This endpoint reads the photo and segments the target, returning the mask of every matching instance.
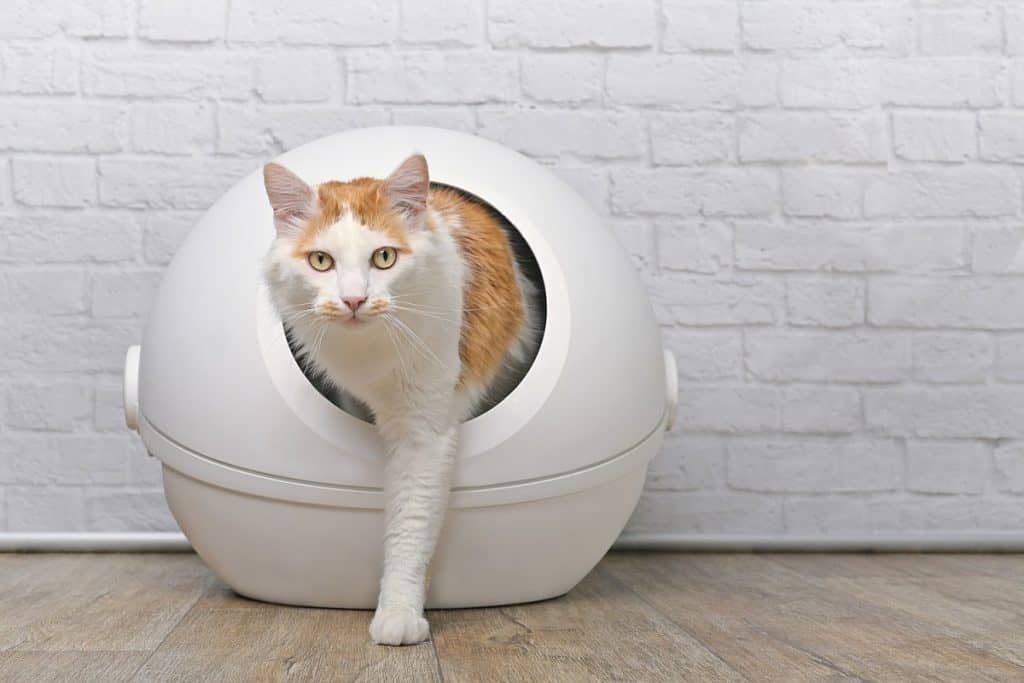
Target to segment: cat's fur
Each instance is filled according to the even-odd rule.
[[[386,527],[384,568],[377,609],[369,630],[375,643],[404,644],[423,641],[430,633],[423,612],[427,571],[447,506],[458,424],[501,399],[519,380],[537,351],[540,308],[537,292],[521,271],[508,238],[492,212],[448,187],[431,187],[425,158],[411,155],[386,179],[359,178],[348,182],[329,181],[314,188],[280,165],[268,163],[263,172],[277,232],[266,258],[265,277],[274,304],[307,362],[330,382],[368,407],[389,452],[385,468]],[[387,270],[375,266],[370,259],[383,246],[397,249],[397,260]],[[311,252],[325,252],[333,258],[333,267],[322,273],[309,262]]]

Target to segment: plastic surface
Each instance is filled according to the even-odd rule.
[[[434,180],[464,188],[494,205],[516,226],[536,255],[548,297],[547,323],[539,354],[527,377],[503,403],[462,426],[455,486],[486,486],[571,472],[633,447],[659,424],[666,410],[662,344],[651,306],[629,258],[595,212],[576,193],[546,169],[515,152],[474,136],[428,128],[375,128],[334,135],[280,156],[280,161],[310,182],[367,175],[382,176],[414,150],[426,154]],[[336,409],[306,381],[288,350],[280,323],[269,306],[261,282],[260,265],[273,233],[271,213],[258,170],[235,185],[201,220],[167,269],[144,334],[139,397],[145,416],[155,427],[188,448],[229,464],[279,477],[379,488],[384,452],[373,427]]]
[[[547,295],[547,322],[538,357],[520,385],[498,406],[461,426],[451,508],[435,561],[429,605],[451,607],[529,601],[565,593],[594,566],[618,535],[638,501],[647,466],[675,412],[675,360],[663,349],[651,306],[629,259],[594,211],[552,173],[515,152],[473,136],[430,128],[378,128],[352,131],[325,138],[283,155],[279,160],[313,184],[336,177],[383,176],[413,151],[426,154],[434,180],[462,188],[490,202],[517,227],[537,258]],[[173,514],[204,560],[236,590],[252,597],[286,603],[341,607],[372,607],[378,585],[382,550],[384,449],[373,427],[339,410],[317,392],[296,365],[262,283],[260,264],[274,232],[259,169],[230,190],[199,222],[166,272],[145,330],[141,356],[134,346],[125,363],[125,422],[139,430],[148,450],[163,462],[165,491]]]

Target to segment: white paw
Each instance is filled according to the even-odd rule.
[[[417,612],[406,608],[397,608],[379,607],[375,613],[369,628],[371,638],[376,644],[385,645],[402,645],[423,642],[429,635],[429,628],[427,620]]]

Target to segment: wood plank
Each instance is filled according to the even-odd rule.
[[[691,630],[726,661],[753,679],[760,665],[768,678],[786,680],[817,680],[811,663],[826,666],[833,676],[899,681],[924,679],[988,681],[1022,680],[1024,669],[934,628],[927,628],[909,614],[881,603],[868,603],[823,581],[853,581],[849,579],[816,579],[821,567],[799,573],[768,557],[747,555],[643,556],[611,557],[607,562],[610,569],[630,582],[641,595],[678,623]],[[794,562],[835,562],[834,556],[792,556]],[[892,580],[875,578],[876,583]]]
[[[149,651],[156,647],[202,593],[209,573],[195,555],[158,555],[14,555],[12,563],[4,562],[17,570],[14,580],[0,582],[0,650],[60,651],[64,650],[131,651]]]
[[[580,585],[563,598],[532,604],[496,608],[431,612],[433,636],[445,681],[574,681],[597,680],[656,681],[736,681],[744,679],[690,635],[660,615],[619,580],[598,567]]]
[[[238,596],[215,580],[203,596],[175,628],[139,671],[135,680],[146,681],[214,680],[221,681],[439,681],[435,653],[430,643],[400,648],[376,646],[370,640],[367,632],[372,612],[288,607],[257,602]]]
[[[64,683],[68,681],[79,683],[116,683],[130,680],[134,673],[150,654],[149,652],[115,651],[6,651],[0,653],[0,679],[6,683]]]

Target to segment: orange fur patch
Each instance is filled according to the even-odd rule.
[[[383,180],[369,178],[358,178],[348,182],[330,181],[317,186],[319,210],[308,222],[301,236],[297,239],[293,253],[298,257],[304,257],[317,235],[339,220],[346,211],[351,211],[355,217],[369,228],[386,234],[401,253],[410,250],[407,236],[400,216],[392,210],[385,192]]]
[[[514,255],[505,232],[488,210],[475,202],[468,201],[454,191],[444,188],[435,188],[429,194],[428,205],[445,217],[449,217],[456,226],[452,233],[461,250],[470,274],[464,295],[464,310],[460,344],[461,371],[460,384],[489,381],[499,369],[505,355],[516,339],[525,321],[524,303],[515,272]]]

